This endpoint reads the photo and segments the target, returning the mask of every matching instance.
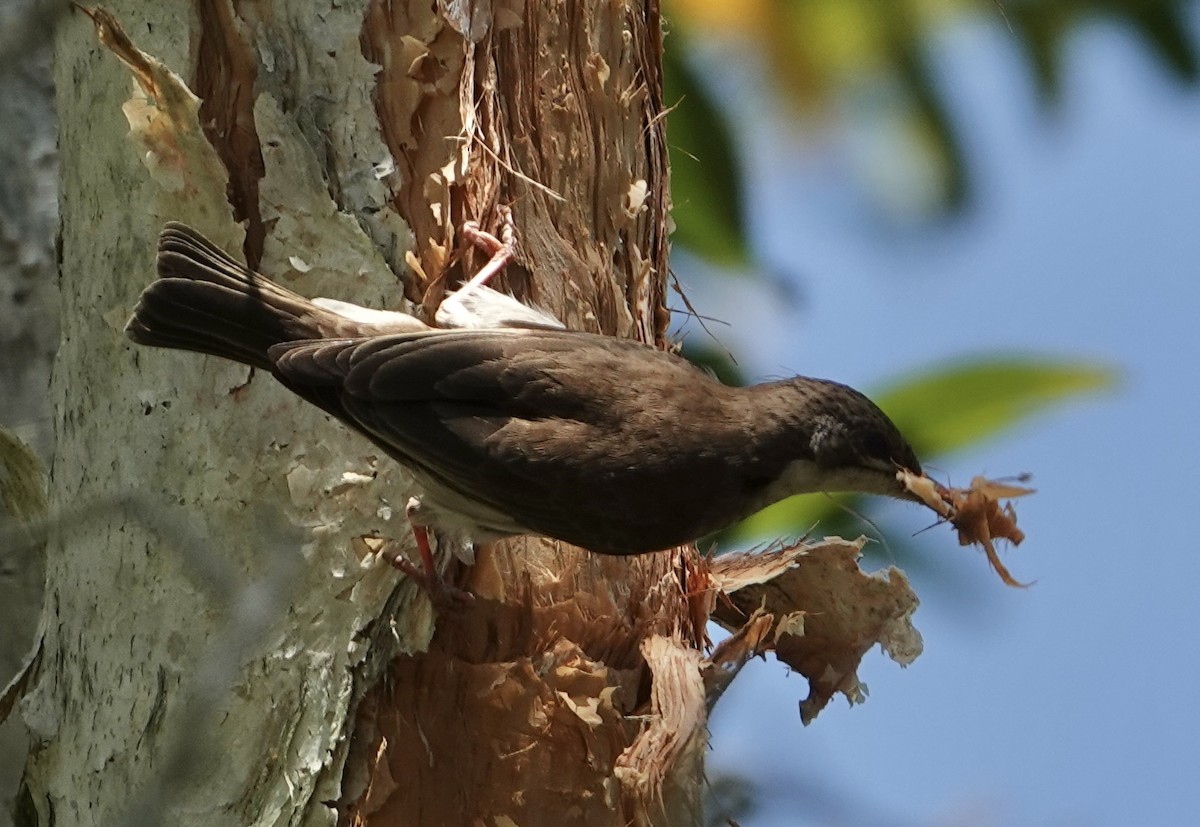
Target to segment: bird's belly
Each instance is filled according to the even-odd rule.
[[[416,521],[438,528],[461,531],[476,541],[486,541],[533,532],[503,512],[465,496],[424,474],[413,472],[423,495],[419,496],[420,506]]]

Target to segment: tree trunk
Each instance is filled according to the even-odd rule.
[[[20,671],[34,639],[42,603],[43,557],[39,543],[13,542],[9,520],[27,521],[45,518],[45,472],[41,462],[49,457],[52,438],[47,390],[51,365],[58,340],[55,239],[57,166],[49,29],[36,9],[6,10],[0,37],[0,193],[0,533],[0,647],[0,686],[5,685]],[[0,723],[0,827],[8,827],[12,794],[17,788],[27,749],[27,736],[14,719]]]
[[[153,273],[154,238],[164,220],[184,219],[298,292],[431,313],[444,291],[482,262],[456,232],[468,218],[495,230],[497,205],[514,207],[519,253],[501,285],[577,327],[664,345],[667,195],[660,74],[661,34],[656,3],[590,2],[197,1],[194,5],[124,0],[112,8],[128,39],[101,15],[96,28],[80,13],[59,27],[56,68],[62,161],[62,339],[52,393],[57,422],[51,501],[67,518],[50,542],[40,668],[20,710],[35,739],[19,803],[24,823],[367,824],[371,825],[695,823],[704,735],[699,644],[704,624],[686,595],[697,559],[689,549],[615,560],[531,538],[481,547],[471,568],[454,563],[450,537],[441,546],[452,572],[478,599],[463,613],[435,616],[423,594],[374,554],[384,540],[408,538],[403,508],[412,486],[401,468],[260,373],[196,355],[135,349],[120,333],[128,312]],[[197,109],[170,69],[203,100]]]

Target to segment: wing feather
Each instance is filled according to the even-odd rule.
[[[462,497],[506,515],[526,529],[616,554],[663,548],[686,539],[672,536],[672,506],[683,478],[676,454],[689,456],[689,475],[716,474],[729,456],[730,445],[708,444],[691,451],[679,424],[697,416],[720,423],[725,416],[723,387],[684,361],[636,343],[601,336],[554,330],[430,331],[360,339],[285,343],[270,350],[279,379],[309,398],[337,388],[337,410],[322,406],[362,431],[402,463]],[[638,526],[636,534],[620,515],[644,503],[648,495],[662,501],[662,516]],[[678,383],[706,382],[708,392],[685,394],[699,410],[680,410]],[[736,422],[725,429],[705,428],[706,440],[736,439]],[[734,492],[712,489],[714,521],[720,521],[721,500]],[[646,492],[647,484],[663,489]]]

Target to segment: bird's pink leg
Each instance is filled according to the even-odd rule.
[[[463,224],[462,231],[464,237],[483,250],[491,255],[491,259],[467,282],[455,294],[464,297],[478,287],[485,284],[512,260],[515,249],[515,231],[511,208],[503,206],[497,208],[501,218],[501,238],[482,230],[478,222],[468,221]]]
[[[469,592],[447,583],[437,570],[430,543],[428,528],[411,520],[419,505],[419,501],[411,500],[407,510],[414,539],[422,564],[417,566],[401,553],[387,551],[385,546],[384,556],[391,565],[412,579],[426,592],[434,606],[440,610],[450,609],[455,610],[460,609],[474,600],[474,596]]]

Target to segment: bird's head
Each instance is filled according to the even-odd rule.
[[[808,434],[808,448],[822,480],[822,490],[886,495],[906,499],[914,498],[897,479],[897,472],[903,469],[918,475],[922,474],[921,465],[913,449],[890,418],[863,394],[847,386],[823,380],[809,380],[807,421],[811,424]]]
[[[766,487],[757,504],[766,504],[798,493],[857,493],[882,495],[911,500],[915,498],[896,477],[902,468],[920,476],[922,467],[912,448],[896,426],[870,399],[852,388],[835,382],[798,377],[769,386],[761,386],[765,404],[758,410],[787,411],[776,416],[767,430],[775,435],[766,451],[775,451],[786,460],[778,478]]]

